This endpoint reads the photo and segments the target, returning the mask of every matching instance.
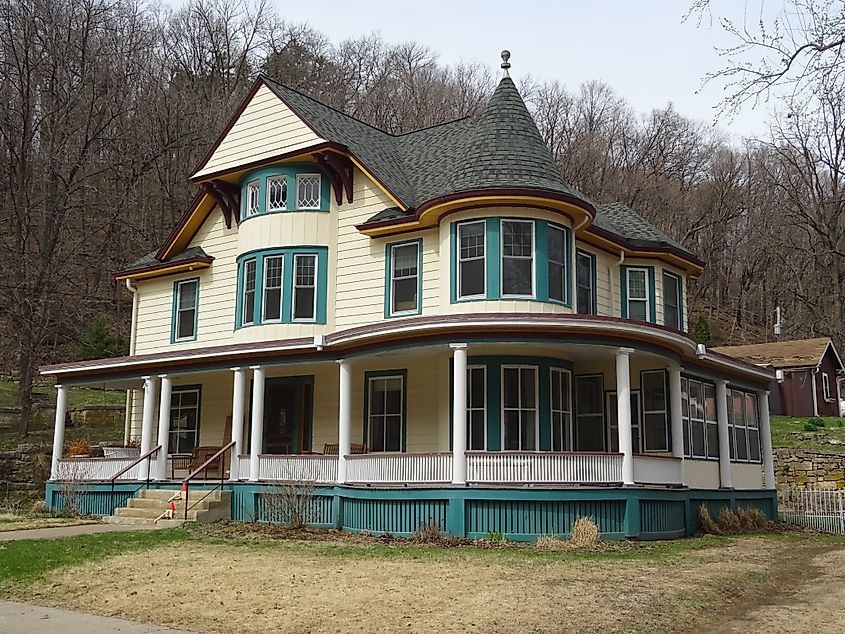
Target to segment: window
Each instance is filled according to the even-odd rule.
[[[255,181],[247,184],[247,195],[246,208],[247,216],[252,216],[258,214],[260,210],[259,195],[259,181]]]
[[[757,395],[733,388],[727,392],[731,403],[729,414],[729,436],[732,447],[732,458],[740,462],[760,462],[760,451],[759,418],[758,410]]]
[[[571,384],[571,375],[569,371],[557,368],[551,368],[550,372],[551,418],[551,451],[571,451],[573,447],[572,439]]]
[[[719,457],[718,430],[715,396],[715,386],[694,379],[682,378],[682,412],[684,428],[684,444],[685,456],[702,459]]]
[[[618,421],[618,403],[616,391],[607,392],[608,445],[608,451],[617,452],[620,450],[619,444]],[[630,404],[632,451],[635,453],[642,453],[642,439],[640,419],[640,392],[636,390],[632,390],[630,394]]]
[[[704,418],[704,386],[700,381],[689,380],[689,419],[688,424],[690,429],[691,447],[691,457],[706,458],[706,434]]]
[[[681,321],[681,279],[677,276],[671,273],[664,271],[662,276],[663,282],[663,325],[680,330],[684,329]]]
[[[501,220],[502,253],[501,264],[501,291],[503,296],[533,296],[534,292],[533,278],[534,262],[534,223],[530,221],[523,221]]]
[[[368,441],[370,450],[375,452],[394,451],[402,451],[404,409],[405,401],[404,397],[405,383],[403,374],[383,376],[368,377],[368,405],[367,410],[368,422]]]
[[[467,298],[484,296],[486,288],[485,271],[485,221],[458,224],[458,298]]]
[[[642,321],[647,321],[650,313],[650,303],[648,277],[648,270],[641,268],[629,268],[624,271],[626,271],[627,307],[627,318]]]
[[[277,321],[281,321],[283,274],[283,257],[281,256],[264,258],[264,283],[263,306],[263,321],[268,322]]]
[[[704,384],[704,401],[705,423],[706,455],[708,458],[719,459],[719,450],[718,429],[716,399],[716,390],[714,385],[710,384]]]
[[[467,450],[486,450],[487,445],[486,440],[486,368],[482,366],[469,366],[467,370]]]
[[[643,403],[643,444],[642,451],[647,452],[669,452],[669,434],[667,398],[667,379],[666,372],[662,370],[657,371],[645,371],[641,373],[641,388]]]
[[[823,398],[827,401],[831,400],[831,392],[830,387],[829,376],[826,372],[822,372],[822,380],[823,394]]]
[[[268,211],[274,211],[285,210],[287,205],[287,176],[279,176],[277,177],[271,177],[267,179],[267,207]]]
[[[321,201],[321,176],[318,174],[297,174],[297,208],[302,209],[319,209]]]
[[[582,451],[604,451],[604,406],[603,377],[599,375],[583,375],[575,377],[576,430],[577,450]]]
[[[595,256],[589,253],[578,250],[576,253],[576,309],[578,314],[596,314],[596,298],[594,285],[595,271]]]
[[[549,299],[560,302],[567,302],[567,271],[566,263],[567,243],[565,230],[549,224],[548,231],[548,282],[549,286],[548,293]]]
[[[198,293],[199,279],[177,281],[174,286],[174,307],[172,340],[176,342],[196,339]]]
[[[191,454],[194,448],[198,446],[199,421],[201,393],[199,386],[174,386],[171,393],[170,414],[170,426],[167,447],[168,454]]]
[[[683,425],[684,456],[690,456],[690,428],[689,424],[690,416],[689,387],[689,379],[682,377],[681,382],[681,405]]]
[[[532,451],[537,449],[538,439],[537,410],[537,367],[507,366],[502,366],[502,394],[503,446],[505,450],[513,450]]]
[[[256,278],[256,259],[245,260],[243,271],[242,300],[242,325],[248,325],[255,323],[255,300]]]
[[[295,269],[293,295],[293,321],[309,321],[315,319],[316,301],[316,276],[317,260],[316,255],[308,254],[298,254],[293,257]]]
[[[389,315],[396,315],[418,313],[420,306],[419,302],[420,270],[420,241],[409,243],[389,245],[389,267],[390,275],[388,293]]]

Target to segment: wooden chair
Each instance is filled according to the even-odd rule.
[[[194,471],[221,449],[223,444],[227,444],[231,437],[232,416],[226,418],[224,429],[224,443],[218,446],[199,446],[194,448],[191,454],[176,454],[171,456],[171,478],[176,480],[175,471],[186,471],[185,476]],[[222,471],[219,458],[205,468],[203,476],[206,479],[210,473],[213,477],[219,477]],[[223,456],[224,460],[222,467],[225,476],[230,471],[231,456],[228,452]]]
[[[339,455],[339,443],[325,443],[323,454],[326,455]],[[367,444],[356,443],[352,443],[350,449],[351,454],[367,454]]]

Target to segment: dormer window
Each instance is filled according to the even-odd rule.
[[[268,211],[279,211],[287,209],[287,176],[280,176],[278,177],[271,177],[267,179],[267,207]]]
[[[247,216],[252,216],[258,214],[260,210],[259,191],[259,181],[249,182],[247,186],[247,208],[246,206]]]
[[[302,209],[319,209],[321,201],[321,176],[318,174],[297,174],[297,208]]]

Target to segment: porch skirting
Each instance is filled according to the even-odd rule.
[[[504,486],[488,487],[438,486],[428,487],[316,486],[311,499],[310,523],[317,527],[409,537],[423,524],[436,524],[443,534],[479,538],[498,533],[512,540],[533,540],[542,535],[567,536],[577,518],[588,517],[595,521],[604,539],[671,539],[693,534],[698,530],[698,509],[704,503],[714,518],[724,508],[755,507],[771,518],[776,518],[776,492],[772,490],[735,490],[673,489],[638,487],[584,487],[572,488]],[[224,487],[232,493],[232,520],[244,522],[275,522],[273,496],[280,495],[279,485],[231,482]],[[113,496],[109,484],[82,484],[81,510],[92,515],[109,515],[138,490],[138,482],[116,484]],[[46,498],[49,508],[61,508],[64,494],[61,483],[47,482]],[[179,490],[179,483],[153,482],[150,488]],[[208,485],[197,484],[190,490],[198,492]]]

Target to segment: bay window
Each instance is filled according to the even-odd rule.
[[[285,210],[287,206],[287,176],[278,176],[276,177],[271,177],[267,179],[267,211],[278,211]]]
[[[310,321],[315,318],[316,306],[316,295],[317,257],[313,254],[294,254],[293,308],[293,321]]]
[[[681,303],[681,279],[677,275],[664,271],[662,276],[663,292],[663,325],[679,330],[683,330]]]
[[[459,224],[458,227],[458,298],[465,298],[482,297],[485,293],[486,285],[485,272],[486,274],[485,259],[486,237],[485,220]]]
[[[297,208],[302,209],[319,209],[321,205],[321,174],[297,174],[296,180],[297,188]]]
[[[246,208],[246,216],[252,216],[258,214],[260,210],[260,203],[259,194],[260,190],[258,181],[253,181],[247,185]]]
[[[595,282],[596,272],[595,256],[587,252],[576,250],[576,310],[578,314],[597,314],[597,308]]]
[[[264,279],[263,322],[281,321],[283,274],[283,257],[281,256],[264,258]]]
[[[501,229],[502,250],[501,255],[501,288],[502,296],[534,296],[534,223],[530,221],[501,220]]]
[[[566,231],[559,227],[549,224],[548,229],[548,295],[550,300],[564,303],[567,299],[567,254],[568,248]]]
[[[250,325],[255,323],[256,272],[257,262],[255,258],[244,261],[243,266],[242,293],[242,325]]]

